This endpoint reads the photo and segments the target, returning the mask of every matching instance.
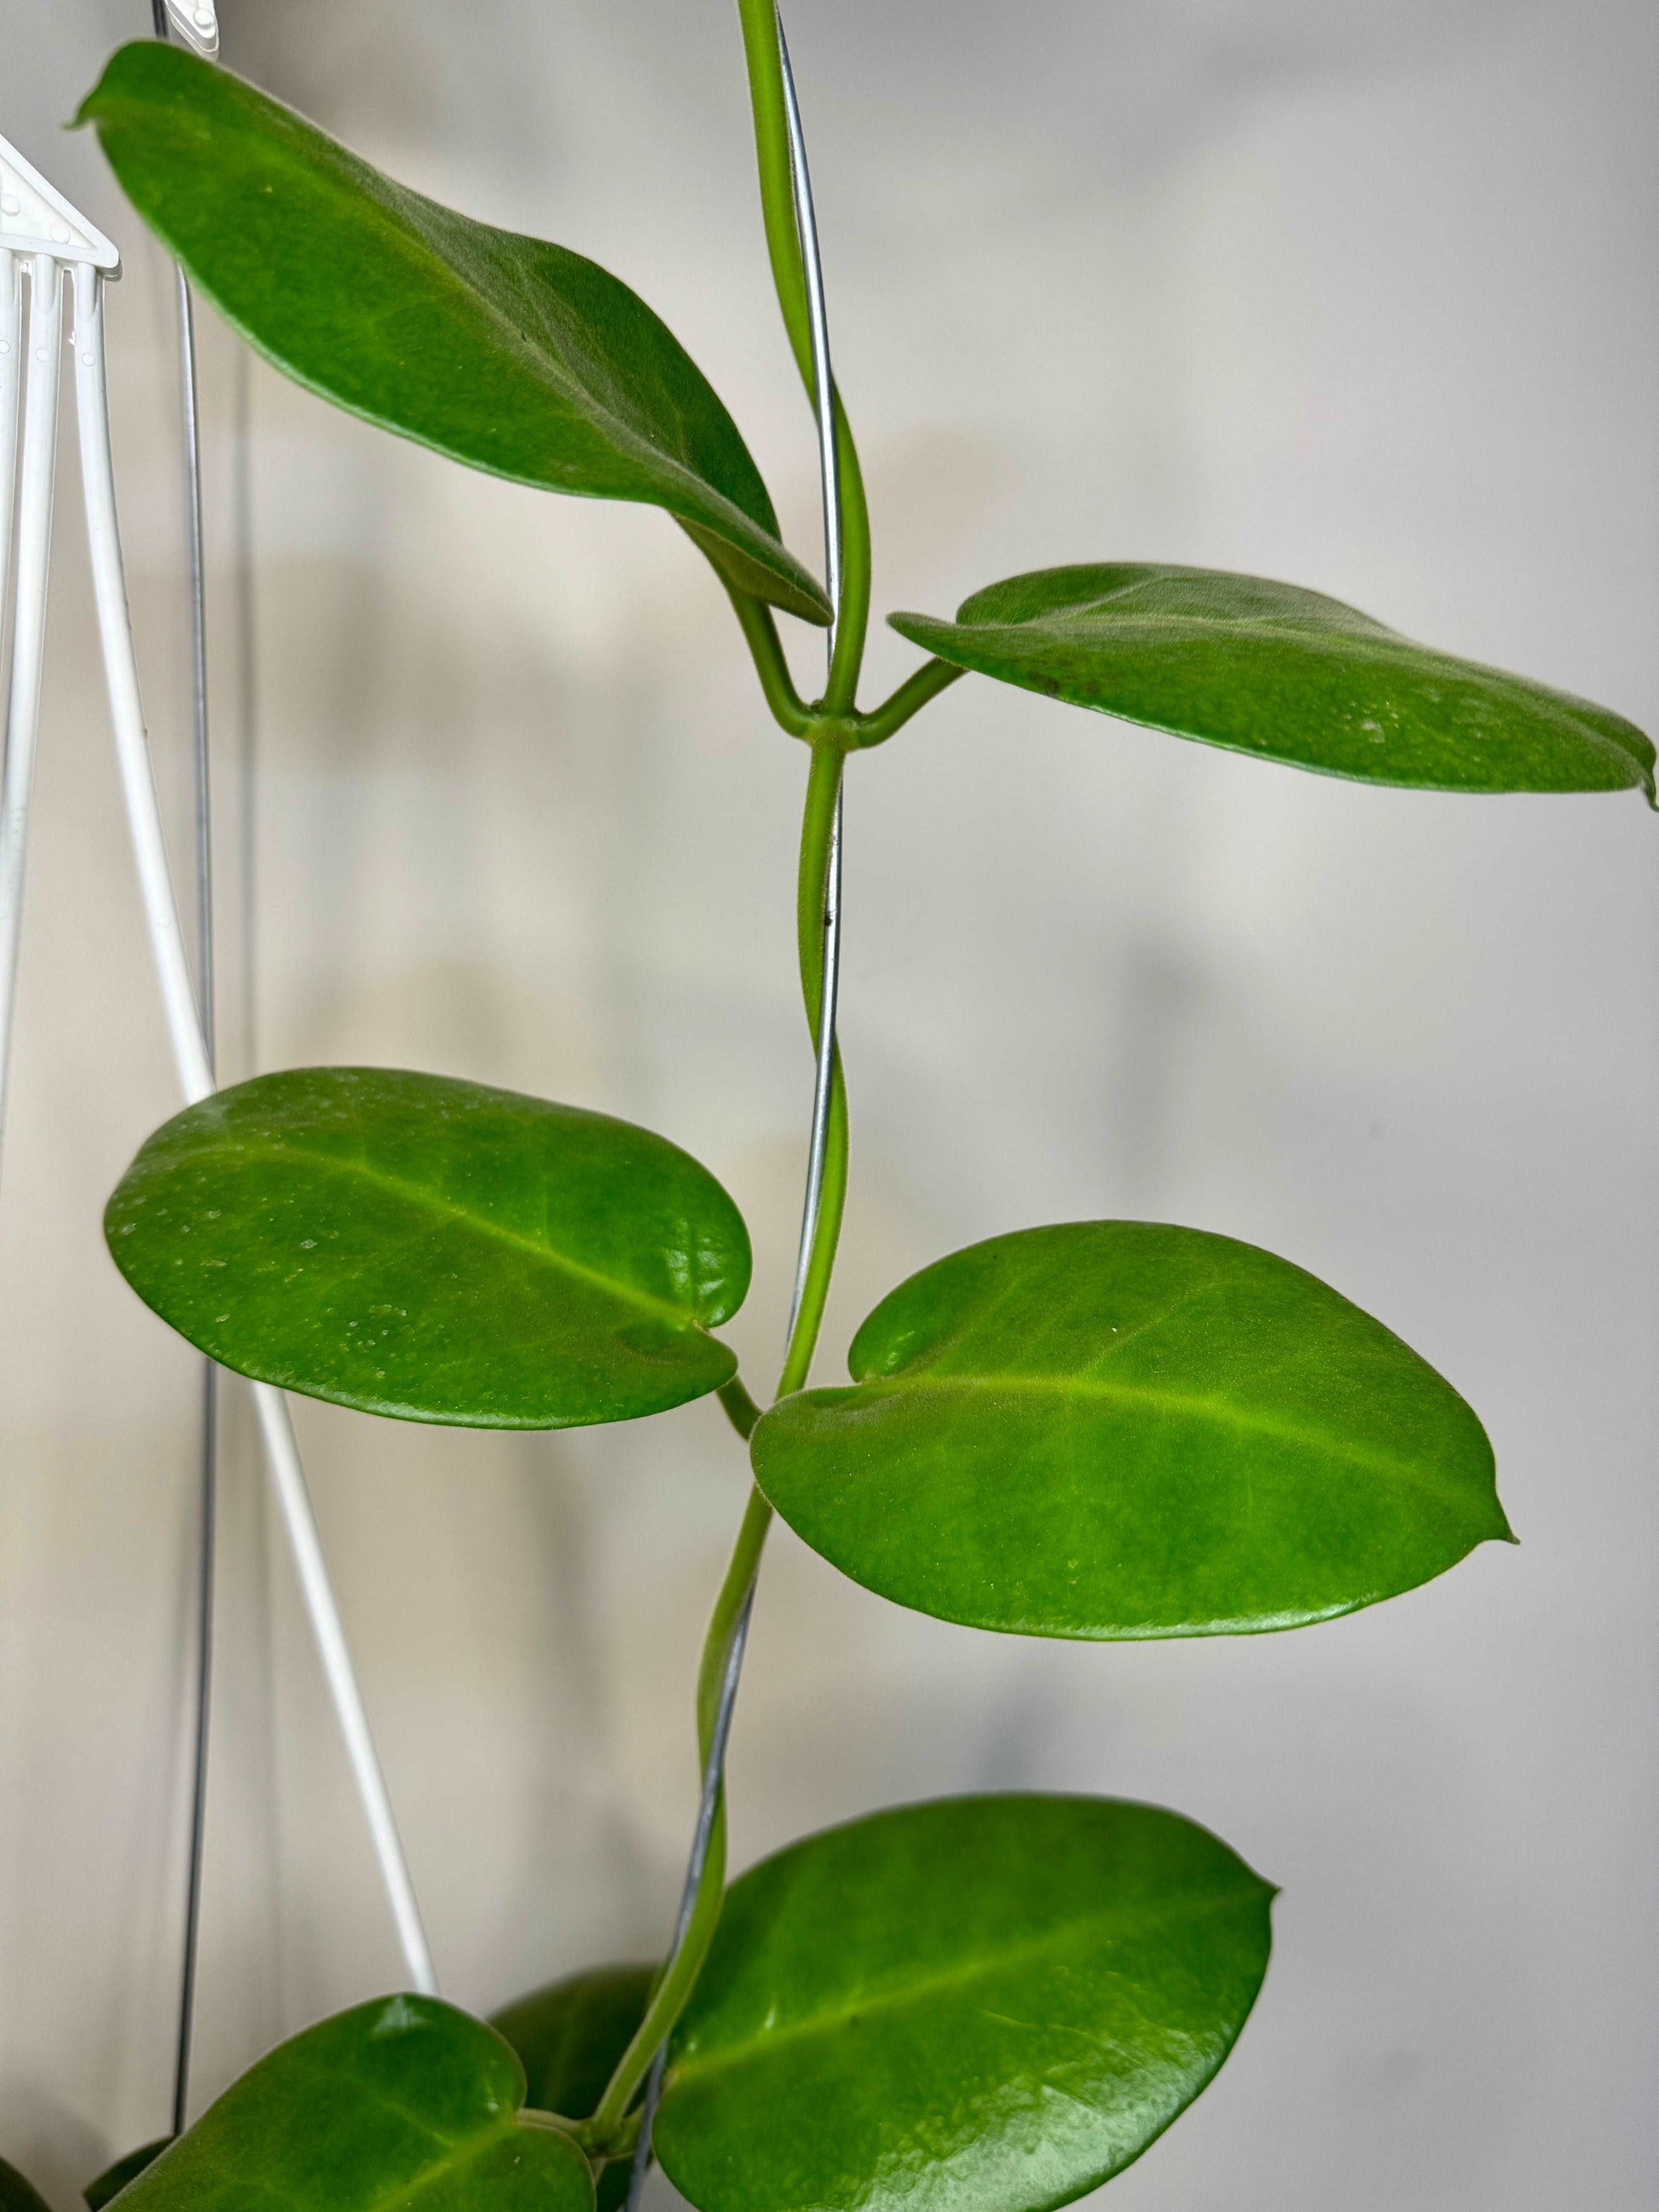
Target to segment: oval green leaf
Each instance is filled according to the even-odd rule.
[[[146,2143],[111,2163],[82,2192],[88,2212],[101,2212],[137,2175],[146,2170],[174,2138],[168,2135]]]
[[[1483,1428],[1453,1389],[1393,1334],[1303,1270],[1248,1244],[1191,1230],[1138,1223],[1080,1223],[994,1237],[936,1263],[890,1293],[859,1330],[848,1358],[857,1387],[797,1393],[764,1414],[750,1439],[757,1480],[783,1517],[814,1549],[864,1586],[911,1608],[983,1628],[1051,1637],[1121,1638],[1259,1632],[1301,1626],[1367,1606],[1442,1573],[1484,1539],[1510,1539]]]
[[[1639,787],[1653,801],[1655,748],[1638,728],[1613,712],[1553,689],[1414,643],[1340,601],[1296,586],[1241,574],[1159,564],[1087,564],[1030,573],[992,585],[963,603],[954,623],[908,612],[890,617],[900,633],[947,662],[1079,706],[1195,740],[1338,776],[1386,785],[1486,793],[1597,791]]]
[[[252,2067],[129,2185],[119,2201],[132,2212],[244,2212],[253,2203],[300,2212],[377,2212],[419,2203],[422,2212],[594,2212],[589,2164],[569,2136],[542,2116],[525,2112],[524,2073],[512,2049],[489,2027],[434,1999],[403,1996],[377,2000],[329,2019],[284,2043]]]
[[[883,2212],[949,2206],[951,2212],[1042,2212],[1091,2190],[1137,2157],[1213,2077],[1241,2030],[1267,1966],[1271,1888],[1214,1836],[1170,1813],[1106,1799],[988,1796],[890,1810],[796,1844],[750,1871],[730,1890],[708,1960],[673,2041],[653,2141],[665,2172],[700,2212],[816,2212],[829,2205]]]
[[[735,1355],[706,1332],[738,1310],[750,1281],[750,1241],[734,1204],[706,1170],[665,1139],[610,1117],[451,1079],[394,1070],[335,1067],[282,1072],[222,1091],[169,1121],[145,1143],[110,1200],[104,1223],[111,1250],[131,1285],[164,1320],[220,1363],[261,1381],[384,1416],[471,1426],[540,1429],[634,1419],[714,1391],[736,1372]]]
[[[0,2158],[0,2212],[51,2212],[51,2209],[29,2181],[15,2166]]]
[[[629,1965],[587,1969],[535,1992],[492,2015],[491,2024],[513,2046],[526,2070],[528,2101],[539,2109],[579,2119],[591,2116],[642,2018],[657,1970],[650,1966]],[[598,2212],[617,2212],[628,2196],[632,2158],[624,2157],[605,2165],[597,2181]]]
[[[733,586],[819,624],[830,620],[829,604],[817,583],[779,541],[777,519],[760,475],[726,408],[665,325],[629,288],[592,263],[561,247],[473,222],[387,179],[284,106],[179,46],[146,40],[118,50],[82,107],[129,198],[200,289],[258,351],[300,383],[351,412],[483,471],[552,491],[659,505],[678,519]]]

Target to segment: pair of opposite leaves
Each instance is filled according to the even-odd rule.
[[[802,1390],[763,1413],[750,1441],[757,1480],[805,1540],[866,1587],[916,1609],[981,1627],[1060,1637],[1119,1638],[1278,1629],[1352,1610],[1422,1583],[1506,1528],[1482,1427],[1452,1388],[1389,1331],[1302,1270],[1247,1244],[1193,1230],[1127,1222],[1063,1224],[992,1238],[929,1267],[883,1299],[854,1338],[850,1389]],[[735,1356],[710,1331],[738,1310],[749,1285],[750,1242],[735,1205],[708,1171],[667,1140],[618,1120],[455,1079],[386,1069],[288,1070],[235,1086],[184,1111],[148,1139],[108,1204],[106,1233],[122,1273],[159,1315],[216,1361],[259,1380],[383,1415],[484,1427],[547,1428],[641,1418],[717,1390],[735,1375]]]
[[[197,283],[248,341],[285,373],[345,409],[480,469],[543,489],[659,505],[684,526],[732,589],[821,624],[831,613],[821,587],[781,543],[770,497],[730,415],[665,325],[625,284],[568,250],[471,221],[388,179],[283,106],[180,47],[145,41],[118,52],[84,107],[128,196]],[[1639,731],[1610,710],[1420,646],[1325,595],[1261,580],[1164,565],[1118,563],[1057,568],[997,583],[968,599],[953,622],[898,614],[893,626],[943,661],[1124,719],[1238,750],[1372,782],[1486,792],[1653,788],[1654,750]]]
[[[796,1844],[747,1872],[729,1892],[710,1954],[672,2044],[653,2144],[669,2177],[702,2212],[813,2212],[826,2205],[999,2212],[1064,2203],[1121,2171],[1200,2092],[1224,2059],[1251,2007],[1267,1962],[1271,1888],[1212,1835],[1166,1811],[1087,1797],[1004,1796],[949,1800],[884,1812]],[[593,2172],[565,2124],[592,2109],[644,2012],[650,1969],[612,1968],[580,1976],[507,2009],[491,2028],[436,2001],[404,1996],[362,2006],[306,2031],[264,2057],[173,2144],[125,2161],[87,2192],[95,2212],[115,2193],[131,2212],[238,2212],[255,2183],[262,2200],[311,2212],[372,2212],[417,2202],[428,2212],[611,2212],[627,2189],[626,2160]]]

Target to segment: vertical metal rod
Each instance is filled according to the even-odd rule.
[[[118,527],[106,384],[101,283],[98,270],[84,264],[76,269],[76,364],[82,482],[97,611],[119,772],[155,968],[179,1083],[187,1103],[198,1103],[214,1089],[167,862],[142,708]],[[435,1994],[435,1983],[412,1887],[314,1524],[285,1399],[270,1386],[255,1384],[252,1393],[310,1622],[413,1988]]]
[[[198,1008],[201,1033],[210,1074],[216,1079],[216,1019],[204,560],[200,428],[193,310],[190,288],[182,266],[175,264],[191,672]],[[181,2134],[186,2123],[202,1916],[211,1708],[217,1489],[218,1402],[216,1364],[205,1359],[201,1374],[198,1480],[197,1665],[185,1919],[173,2103],[173,2133]],[[156,39],[167,42],[171,30],[163,0],[153,0],[152,18]]]
[[[216,1059],[216,964],[204,530],[200,430],[193,308],[191,289],[182,269],[176,269],[189,603],[197,928],[198,992],[203,1036],[211,1066]]]
[[[216,1543],[218,1402],[216,1367],[211,1360],[203,1360],[200,1379],[196,1643],[197,1679],[192,1734],[191,1814],[185,1891],[185,1919],[181,1966],[172,2112],[172,2134],[182,2135],[187,2124],[203,1896],[213,1659]]]
[[[192,301],[184,270],[176,270],[190,633],[198,1004],[201,1031],[210,1073],[216,1077],[216,1011],[204,562],[199,410]],[[216,1365],[204,1359],[201,1379],[198,1468],[198,1540],[197,1677],[185,1926],[173,2095],[173,2133],[182,2133],[186,2120],[203,1899],[212,1677],[216,1515],[218,1417]]]
[[[4,770],[0,779],[0,1132],[3,1132],[9,1077],[30,803],[40,708],[52,519],[63,321],[63,280],[59,265],[49,253],[30,258],[27,392],[22,419],[11,659],[6,721]]]
[[[835,398],[822,268],[805,139],[780,9],[775,17],[789,140],[793,210],[802,254],[808,305],[823,516],[826,583],[834,614],[828,637],[828,662],[832,667],[843,574],[843,519],[839,465],[835,437]],[[821,1213],[836,1060],[836,1026],[840,963],[842,801],[838,789],[827,870],[812,1122],[802,1225],[788,1334],[793,1337]],[[703,1774],[698,1818],[683,1890],[672,1951],[684,1942],[702,1877],[724,1772],[726,1751],[741,1672],[754,1594],[752,1582],[732,1630]],[[667,2040],[656,2051],[647,2081],[625,2211],[639,2212],[651,2160],[652,2135],[665,2068]]]
[[[259,1068],[258,959],[258,857],[256,801],[258,764],[258,715],[257,611],[253,548],[252,353],[246,346],[238,348],[234,358],[233,448],[233,562],[235,622],[238,744],[237,780],[237,866],[239,971],[234,998],[240,1011],[239,1048],[244,1066],[252,1073]]]
[[[796,88],[780,9],[775,18],[796,223],[801,250],[807,302],[819,453],[827,587],[833,611],[827,642],[827,663],[833,668],[842,586],[843,524],[839,462],[835,432],[835,392],[823,280],[808,161]],[[805,1292],[821,1212],[836,1048],[836,1025],[838,998],[843,794],[837,789],[825,888],[819,1018],[817,1034],[814,1096],[806,1182],[787,1336],[792,1337]]]
[[[794,214],[802,256],[808,311],[821,477],[827,590],[833,613],[828,633],[828,661],[833,662],[842,588],[843,525],[838,453],[835,433],[835,392],[830,358],[827,313],[817,231],[804,134],[792,66],[780,8],[775,13],[789,148]]]
[[[787,1342],[793,1340],[805,1293],[818,1227],[826,1171],[829,1128],[836,1065],[841,942],[842,852],[844,788],[838,788],[830,835],[823,902],[820,1002],[807,1176]]]

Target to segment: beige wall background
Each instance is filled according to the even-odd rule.
[[[1215,2088],[1115,2190],[1115,2212],[1545,2212],[1568,2200],[1637,2212],[1654,2190],[1654,1482],[1659,833],[1636,798],[1486,800],[1375,793],[1225,757],[970,681],[850,776],[845,1024],[855,1139],[854,1194],[821,1376],[872,1300],[912,1267],[977,1237],[1042,1219],[1127,1212],[1258,1240],[1331,1279],[1440,1365],[1486,1418],[1521,1550],[1486,1547],[1445,1579],[1376,1612],[1289,1638],[1112,1648],[987,1639],[885,1607],[777,1534],[732,1750],[736,1862],[866,1808],[953,1789],[1036,1785],[1147,1796],[1209,1822],[1282,1886],[1276,1960],[1254,2023]],[[1073,558],[1180,557],[1315,583],[1419,634],[1659,719],[1654,125],[1659,19],[1634,0],[791,0],[843,384],[864,440],[878,532],[878,605],[944,611],[993,576]],[[204,332],[227,1056],[232,1068],[355,1059],[460,1072],[626,1115],[672,1134],[726,1180],[755,1229],[758,1279],[734,1334],[759,1382],[779,1356],[811,1082],[790,954],[793,851],[805,756],[769,727],[714,580],[664,520],[490,483],[346,420],[239,358],[210,315]],[[68,2207],[101,2163],[166,2124],[185,1841],[194,1363],[120,1285],[100,1247],[101,1200],[142,1137],[174,1106],[115,796],[68,441],[0,1253],[0,2145]],[[538,1439],[452,1435],[300,1408],[317,1504],[447,1993],[483,2008],[560,1972],[661,1943],[694,1806],[690,1673],[745,1478],[713,1401],[642,1426]],[[226,0],[227,58],[425,190],[602,259],[665,313],[739,416],[799,546],[817,543],[811,426],[769,300],[730,0]],[[283,2033],[397,1981],[391,1934],[240,1410],[228,1455],[198,2089],[205,2098]],[[155,744],[182,853],[186,794],[177,459],[166,272],[85,138],[58,134],[108,48],[146,24],[140,0],[6,0],[0,126],[113,233],[128,259],[111,325],[125,523]],[[238,422],[244,419],[254,566],[251,702],[237,615]],[[872,651],[872,695],[913,659],[890,635]]]

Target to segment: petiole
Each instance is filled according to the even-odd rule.
[[[854,748],[865,749],[884,743],[932,700],[967,672],[961,667],[934,658],[915,671],[877,708],[852,719],[850,743]]]

